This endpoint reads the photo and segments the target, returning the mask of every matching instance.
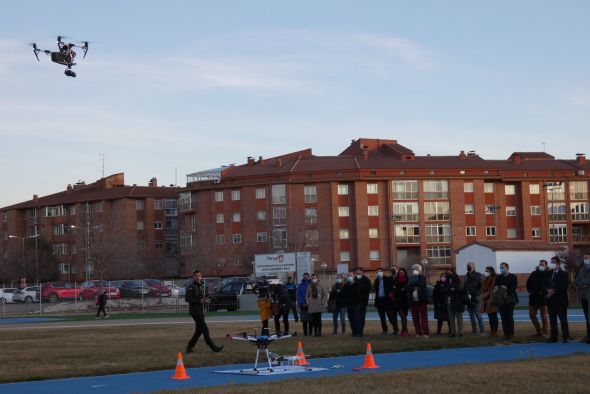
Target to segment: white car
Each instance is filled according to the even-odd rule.
[[[13,297],[13,293],[18,289],[14,288],[0,288],[0,304],[10,303],[14,303]]]
[[[187,288],[176,285],[171,284],[173,285],[167,285],[170,289],[172,293],[172,296],[175,297],[184,296]]]
[[[13,294],[13,302],[19,302],[30,303],[38,301],[39,286],[31,286],[21,289],[17,289]]]

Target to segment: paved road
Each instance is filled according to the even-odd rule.
[[[255,376],[233,374],[229,375],[214,373],[218,371],[237,370],[245,368],[252,368],[252,364],[229,365],[201,368],[190,368],[190,358],[185,358],[186,373],[192,379],[179,381],[170,379],[174,372],[174,363],[170,370],[142,373],[137,373],[30,382],[7,384],[0,384],[0,392],[15,394],[57,393],[64,394],[97,393],[114,394],[143,393],[184,388],[219,386],[230,382],[237,384],[252,384],[296,378],[312,378],[353,374],[384,372],[416,368],[425,368],[450,365],[482,363],[499,361],[520,360],[568,355],[576,353],[590,353],[590,346],[576,341],[565,344],[530,344],[451,349],[400,353],[375,354],[375,363],[381,368],[368,370],[352,371],[364,364],[364,355],[318,359],[309,359],[312,367],[327,369],[321,371],[305,372],[294,374]],[[307,349],[306,353],[313,352]]]

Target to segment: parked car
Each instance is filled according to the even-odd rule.
[[[17,289],[13,294],[13,302],[21,302],[28,303],[37,302],[39,299],[39,286],[31,286],[23,288]]]
[[[18,289],[14,288],[0,288],[0,304],[13,303],[14,303],[13,298],[13,293]]]
[[[171,291],[172,296],[177,297],[182,297],[184,296],[186,292],[186,288],[182,286],[174,285],[176,284],[170,284],[172,285],[167,285],[168,287]]]
[[[111,282],[105,281],[95,280],[91,280],[83,283],[81,287],[80,296],[80,300],[94,300],[98,292],[105,290],[107,291],[107,297],[112,298],[120,298],[121,294],[119,288],[112,286]]]
[[[144,282],[149,288],[149,295],[158,297],[163,296],[171,296],[172,292],[170,288],[160,279],[145,279]]]
[[[147,297],[149,294],[149,289],[146,285],[142,280],[122,280],[120,281],[112,282],[120,291],[120,297]]]
[[[42,300],[48,300],[51,304],[65,299],[71,299],[71,300],[79,298],[80,294],[80,288],[76,287],[72,284],[67,282],[49,282],[42,285],[41,290],[41,296]]]
[[[238,309],[239,305],[239,296],[246,294],[255,294],[254,290],[256,283],[260,281],[260,278],[236,278],[231,281],[223,285],[218,291],[212,293],[207,297],[210,299],[209,310],[211,311],[215,311],[219,309],[226,309],[229,311],[234,311]]]

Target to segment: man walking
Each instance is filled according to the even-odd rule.
[[[526,285],[529,296],[529,317],[535,328],[536,332],[535,337],[541,337],[547,335],[548,327],[547,296],[547,283],[548,277],[547,264],[547,260],[540,260],[536,269],[532,272],[527,280]],[[538,322],[537,315],[540,311],[542,326]]]
[[[548,306],[551,336],[548,342],[557,342],[558,336],[557,317],[560,320],[562,333],[563,342],[567,344],[569,337],[569,327],[567,317],[567,311],[569,302],[567,293],[569,282],[568,274],[565,271],[561,270],[559,257],[553,256],[549,267],[552,271],[549,275],[547,288]]]
[[[106,307],[107,299],[107,290],[104,290],[101,294],[97,296],[97,300],[96,302],[97,308],[96,319],[99,319],[99,316],[102,311],[103,314],[105,319],[106,318],[110,317],[110,315],[106,314],[105,307]]]
[[[208,328],[205,322],[204,309],[210,300],[206,297],[204,284],[202,281],[202,272],[196,269],[193,273],[193,282],[186,287],[185,299],[189,304],[189,312],[195,323],[195,331],[186,348],[186,353],[193,353],[193,349],[202,334],[206,343],[210,347],[213,352],[220,352],[223,348],[223,346],[216,346],[212,341],[210,337]]]
[[[467,273],[464,278],[464,289],[470,302],[467,306],[473,333],[474,335],[478,333],[478,325],[479,327],[479,334],[484,336],[484,325],[480,310],[480,298],[482,286],[482,275],[475,270],[475,263],[470,261],[467,265]]]

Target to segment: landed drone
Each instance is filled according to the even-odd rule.
[[[269,367],[268,371],[273,373],[273,364],[279,365],[284,361],[293,362],[300,358],[295,356],[291,357],[281,357],[274,353],[269,352],[268,348],[274,341],[287,339],[296,336],[297,333],[281,335],[249,335],[245,332],[234,335],[227,334],[226,337],[232,340],[247,341],[257,347],[254,369],[253,367],[252,373],[258,373],[258,360],[261,350],[265,352]]]
[[[63,65],[67,67],[63,74],[69,77],[76,77],[76,73],[71,68],[76,65],[75,61],[76,53],[73,48],[81,48],[84,52],[83,58],[85,58],[88,50],[88,41],[83,41],[82,46],[71,43],[66,43],[62,41],[63,36],[58,36],[57,39],[58,52],[53,52],[49,50],[43,50],[38,48],[36,43],[32,43],[33,52],[38,61],[40,60],[38,54],[41,52],[51,56],[51,61]]]

